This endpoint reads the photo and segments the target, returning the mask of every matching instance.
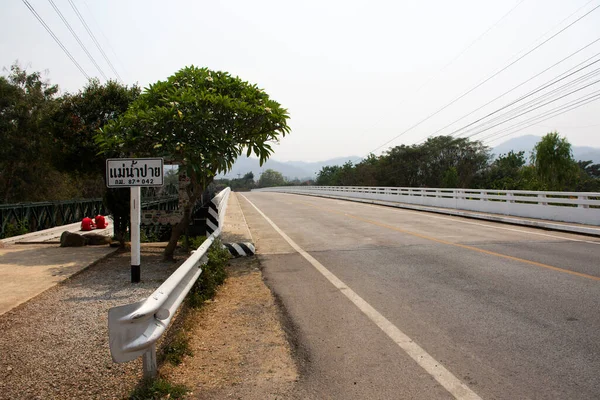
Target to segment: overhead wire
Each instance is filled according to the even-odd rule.
[[[464,119],[487,106],[508,94],[528,83],[534,79],[540,76],[551,69],[559,65],[587,48],[600,41],[600,38],[598,38],[572,53],[538,73],[503,93],[491,100],[459,118],[430,134],[427,138],[420,141],[419,143],[423,142],[428,138],[435,136],[447,128]],[[588,61],[596,56],[600,54],[599,52],[597,54],[585,60],[579,64],[572,68],[572,69]]]
[[[573,110],[584,106],[590,103],[600,100],[600,91],[596,91],[591,94],[586,95],[567,104],[559,106],[541,115],[536,116],[506,128],[500,131],[492,133],[480,140],[485,144],[488,144],[496,141],[502,138],[506,137],[533,126]],[[529,124],[527,126],[520,126],[525,124]],[[518,129],[510,131],[516,127]],[[505,135],[497,136],[503,133]],[[534,120],[536,122],[529,123]]]
[[[104,33],[101,26],[95,18],[92,10],[89,6],[86,0],[83,0],[83,4],[87,9],[92,20],[95,24],[98,30],[104,39],[105,43],[112,53],[118,62],[121,68],[125,73],[125,75],[130,75],[125,65],[120,58],[117,53],[111,45],[110,41]]]
[[[479,127],[481,125],[493,122],[504,116],[506,114],[503,114],[491,120],[486,121],[479,125],[475,125],[493,115],[534,95],[586,69],[592,66],[600,61],[600,58],[572,72],[570,72],[572,69],[577,68],[581,64],[541,85],[522,96],[466,125],[448,134],[450,136],[456,135],[460,136]],[[576,83],[580,80],[588,78],[588,74],[578,78],[560,87],[567,87]],[[538,99],[542,99],[549,96],[555,92],[553,90],[542,95],[532,101],[534,102]],[[531,103],[531,102],[522,105],[507,112],[510,113],[519,108]],[[597,57],[600,53],[598,53],[591,58]]]
[[[487,128],[483,129],[475,134],[466,137],[470,138],[509,121],[517,118],[552,103],[584,89],[593,85],[600,82],[600,79],[595,81],[556,98],[548,101],[542,104],[532,108],[530,110],[524,111],[507,119],[506,120]]]
[[[457,60],[488,33],[497,26],[507,17],[520,5],[526,0],[521,0],[499,19],[462,50],[452,59],[433,75],[430,76],[427,81],[419,86],[415,91],[410,94],[413,96],[420,92],[421,90],[432,82],[437,79],[440,74]],[[408,100],[409,96],[404,99],[397,105],[399,106],[403,104]],[[377,125],[381,121],[377,121],[373,126]]]
[[[423,123],[438,114],[486,83],[501,73],[527,56],[578,22],[599,8],[600,8],[599,4],[592,9],[581,16],[542,42],[502,68],[470,89],[448,103],[433,113],[429,115],[378,147],[371,151],[372,153],[392,142]],[[578,9],[560,22],[557,26],[561,24],[579,11],[593,0],[590,0],[583,6]],[[542,37],[546,35],[545,33]]]
[[[108,79],[105,74],[96,61],[90,53],[87,48],[80,39],[76,32],[73,29],[61,12],[55,4],[53,0],[48,0],[48,1],[54,9],[80,46],[84,51],[90,60],[105,80],[109,80]]]
[[[50,35],[73,63],[84,76],[88,81],[90,77],[63,44],[60,40],[53,32],[43,19],[37,12],[33,6],[26,0],[22,0],[26,6],[38,20]]]
[[[94,43],[97,48],[115,75],[122,84],[123,81],[112,63],[102,48],[102,47],[89,27],[85,20],[72,0],[68,0],[75,13],[81,22]]]

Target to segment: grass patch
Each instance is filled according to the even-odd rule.
[[[182,385],[175,385],[166,380],[161,378],[145,380],[131,393],[129,400],[150,400],[173,399],[182,399],[189,392],[188,388]]]
[[[172,364],[176,366],[180,365],[183,361],[184,356],[193,356],[193,352],[191,350],[189,345],[189,341],[185,330],[179,330],[168,343],[164,346],[162,350],[163,356],[163,360]]]
[[[186,306],[181,308],[178,316],[173,323],[168,332],[158,354],[160,364],[166,361],[176,366],[181,364],[185,356],[193,356],[189,344],[188,327],[186,321],[190,313],[194,309],[201,307],[205,301],[214,297],[218,288],[225,280],[227,276],[225,268],[230,257],[229,252],[224,249],[220,240],[216,239],[208,251],[208,263],[202,267],[202,273],[188,294]],[[179,399],[184,397],[190,390],[184,386],[173,384],[163,378],[158,378],[153,380],[144,380],[130,395],[130,400],[144,400]],[[194,249],[199,247],[205,239],[204,237],[187,238]]]
[[[191,308],[199,308],[205,301],[214,297],[218,288],[225,280],[227,276],[225,268],[230,258],[229,252],[224,249],[220,240],[216,239],[208,252],[208,263],[204,265],[202,273],[188,294],[188,303]]]

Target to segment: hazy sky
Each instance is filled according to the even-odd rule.
[[[530,0],[330,1],[326,0],[282,1],[182,1],[72,0],[126,84],[138,83],[144,87],[190,64],[229,72],[264,88],[270,96],[289,110],[292,133],[277,146],[273,159],[314,161],[349,155],[364,156],[400,134],[397,138],[376,151],[377,155],[391,146],[418,143],[431,134],[448,134],[514,101],[588,59],[580,68],[600,59],[600,40],[510,93],[451,126],[435,132],[532,77],[600,37],[600,7],[469,94],[412,129],[408,130],[600,4],[599,0]],[[529,100],[531,109],[563,95],[567,96],[474,136],[490,146],[523,134],[541,135],[556,129],[574,144],[600,147],[600,100],[542,122],[544,112],[590,98],[600,92],[600,61],[489,118],[497,117]],[[0,1],[0,66],[8,68],[16,59],[30,70],[47,71],[46,77],[66,91],[78,91],[87,81],[21,0]],[[101,76],[47,0],[27,0],[90,76]],[[68,0],[52,0],[107,76],[116,77],[92,42]],[[522,108],[486,126],[474,125],[473,134],[528,110]],[[513,131],[510,126],[536,124],[504,138]],[[539,97],[559,87],[558,92]]]

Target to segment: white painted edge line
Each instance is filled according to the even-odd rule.
[[[241,196],[266,220],[283,239],[312,265],[339,290],[391,339],[421,367],[451,394],[457,399],[466,400],[481,400],[480,397],[430,355],[421,347],[388,320],[318,261],[305,251],[288,236],[254,204],[243,195]]]
[[[513,218],[500,216],[486,216],[473,212],[449,210],[430,209],[426,207],[403,204],[398,205],[385,203],[374,200],[333,196],[329,195],[291,193],[277,192],[283,194],[307,195],[308,196],[326,198],[364,204],[373,207],[397,208],[409,213],[420,215],[435,219],[447,220],[472,225],[542,236],[570,241],[600,245],[600,242],[590,241],[565,237],[533,231],[527,231],[519,229],[491,225],[446,217],[437,216],[431,214],[444,214],[458,217],[488,220],[492,222],[516,224],[533,229],[547,228],[575,235],[583,233],[596,234],[596,232],[588,231],[584,228],[580,231],[561,228],[562,225],[558,224],[541,222],[537,223],[526,224],[524,220]]]
[[[237,196],[237,193],[234,192],[234,196],[233,196],[238,205],[238,208],[240,211],[241,212],[245,227],[250,239],[251,243],[255,243],[252,234],[250,230],[244,213],[239,202],[239,200]]]

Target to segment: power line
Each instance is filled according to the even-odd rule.
[[[42,17],[38,14],[31,4],[26,0],[22,0],[23,2],[42,25],[55,41],[85,77],[89,81],[90,77],[81,66],[75,59],[49,27],[44,21]]]
[[[433,137],[442,131],[483,108],[517,89],[548,71],[558,65],[577,54],[594,44],[600,41],[600,38],[593,41],[562,59],[526,80],[517,85],[505,92],[472,111],[441,128],[436,131],[428,136],[427,138]],[[595,57],[600,54],[599,52],[597,54],[585,60],[571,69],[573,69]],[[425,139],[420,142],[426,141]],[[571,70],[567,70],[567,72]]]
[[[382,145],[381,145],[370,152],[372,153],[383,147],[420,125],[466,96],[516,63],[563,32],[600,7],[600,4],[586,13],[539,44],[535,46],[535,47],[516,59],[490,76],[444,106],[426,117],[402,132]],[[582,7],[579,8],[579,9],[559,23],[559,25],[564,21],[579,11]]]
[[[97,48],[113,72],[122,84],[123,81],[110,60],[109,59],[99,43],[83,17],[72,0],[68,0],[71,6],[75,12],[81,22],[92,39]]]
[[[467,138],[470,138],[509,121],[536,110],[570,95],[591,86],[599,82],[600,80],[597,80],[580,88],[574,90],[566,94],[535,107],[529,110],[516,115],[509,118],[504,121],[482,130],[474,134],[467,136]]]
[[[452,59],[433,75],[429,76],[428,80],[424,83],[419,86],[410,96],[414,96],[436,79],[440,74],[457,60],[488,33],[498,25],[520,5],[526,0],[521,0],[492,25],[487,29],[468,45],[462,50]],[[409,97],[404,98],[397,106],[398,107],[408,101]],[[381,120],[380,118],[373,126],[373,127],[377,125]],[[373,150],[376,151],[377,149]]]
[[[600,62],[600,58],[564,76],[560,77],[560,76],[566,74],[564,73],[555,78],[513,101],[494,111],[448,134],[452,136],[462,131],[465,131],[459,134],[463,135],[470,131],[477,129],[478,125],[473,128],[466,129],[511,106],[546,89],[567,78],[578,73],[587,68],[599,62]],[[561,88],[567,87],[574,84],[579,80],[589,78],[589,75],[584,75],[560,87]],[[534,104],[538,100],[555,93],[556,89],[533,100]],[[482,125],[493,122],[506,115],[505,114],[483,123]],[[531,101],[510,111],[507,114],[519,109],[519,108],[531,103]],[[594,57],[600,54],[598,52]],[[592,73],[599,71],[598,69]]]
[[[111,47],[110,41],[103,32],[101,27],[97,20],[94,17],[93,12],[90,8],[86,0],[83,0],[83,2],[88,11],[91,18],[94,22],[100,33],[105,40],[105,43],[111,51],[117,60],[125,74],[130,76],[131,75],[118,55],[112,46]]]
[[[48,0],[54,9],[68,29],[84,51],[90,60],[105,80],[109,80],[108,79],[100,67],[82,42],[79,37],[73,29],[55,4],[53,0]]]
[[[521,122],[512,126],[491,134],[482,139],[482,141],[489,141],[486,143],[490,143],[523,130],[540,123],[556,117],[565,113],[581,107],[598,100],[600,100],[600,91],[591,93],[591,95],[587,95],[570,103],[555,108],[543,114]],[[518,129],[500,136],[497,135],[514,129],[516,126]],[[530,123],[529,125],[518,127],[526,123]],[[531,123],[529,122],[536,120],[535,122]]]
[[[502,119],[506,122],[508,117],[515,115],[517,113],[528,110],[548,99],[554,98],[555,99],[561,94],[582,82],[587,81],[596,76],[600,75],[600,68],[599,68],[585,75],[555,89],[514,109],[509,111],[502,115],[495,118],[494,119],[469,130],[470,131],[482,128],[484,126]],[[467,137],[471,137],[475,135],[470,135]]]

